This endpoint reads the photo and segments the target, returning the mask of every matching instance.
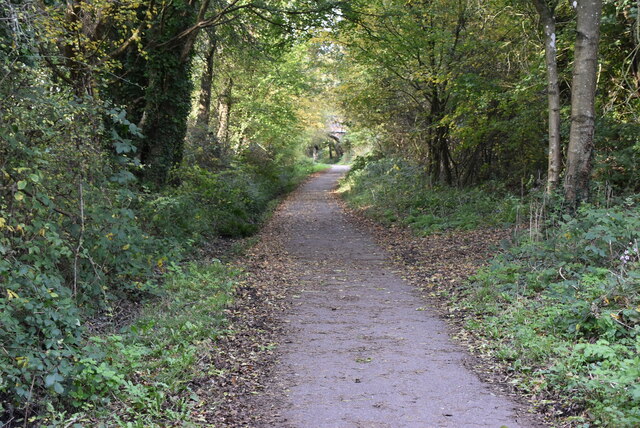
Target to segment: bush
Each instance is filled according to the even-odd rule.
[[[208,236],[243,237],[255,233],[269,208],[271,201],[291,190],[312,171],[317,170],[318,166],[310,162],[301,162],[296,164],[282,165],[269,163],[259,166],[245,165],[217,172],[210,171],[197,166],[183,167],[176,172],[176,177],[180,184],[177,189],[170,189],[149,199],[144,207],[143,214],[154,234],[182,241],[204,239]]]
[[[640,236],[640,213],[633,197],[611,208],[582,205],[575,216],[561,215],[546,231],[547,239],[539,241],[526,240],[493,260],[490,266],[476,276],[464,304],[475,312],[478,318],[472,323],[479,332],[491,332],[496,355],[507,360],[512,368],[522,374],[531,372],[531,378],[521,377],[522,387],[531,391],[547,390],[555,396],[571,397],[573,407],[583,411],[582,417],[607,426],[637,426],[640,422],[640,390],[637,386],[640,379],[638,352],[640,348],[640,253],[638,247]]]
[[[606,183],[612,188],[620,192],[640,192],[640,178],[637,173],[640,162],[640,125],[635,121],[628,123],[618,121],[606,116],[598,120],[598,131],[596,135],[597,150],[595,151],[594,174],[598,181]]]
[[[159,260],[178,256],[170,250],[177,244],[169,245],[144,233],[130,207],[131,195],[123,199],[121,194],[111,199],[105,198],[103,191],[87,184],[83,191],[84,208],[77,218],[66,206],[42,204],[45,199],[51,200],[46,185],[35,174],[30,183],[14,185],[24,191],[14,193],[12,210],[0,205],[0,251],[4,257],[0,260],[0,283],[3,296],[0,300],[0,342],[3,350],[0,354],[0,393],[6,406],[3,410],[11,414],[25,407],[38,408],[46,403],[71,403],[75,401],[74,394],[84,373],[101,366],[102,362],[88,357],[90,353],[85,347],[83,322],[89,316],[107,308],[114,300],[132,296],[155,289],[156,285],[154,270]],[[87,383],[83,388],[103,389],[109,384],[96,377],[94,383]],[[69,215],[60,214],[53,210],[69,211]],[[16,169],[9,169],[12,176]]]
[[[435,232],[450,229],[470,229],[482,226],[499,227],[515,223],[524,206],[519,199],[508,195],[503,189],[488,189],[493,183],[486,184],[483,188],[466,188],[462,189],[431,186],[429,177],[421,166],[402,160],[390,158],[381,158],[378,154],[356,158],[350,172],[341,184],[346,198],[353,205],[366,209],[367,213],[378,220],[388,224],[396,222],[410,227],[420,234],[426,235]]]

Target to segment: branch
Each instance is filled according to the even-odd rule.
[[[251,3],[243,5],[235,6],[240,0],[235,0],[215,15],[207,19],[202,18],[189,28],[183,31],[169,40],[158,45],[158,47],[163,47],[171,44],[203,28],[219,25],[222,17],[228,14],[247,8],[255,6]]]
[[[49,66],[55,75],[61,79],[72,87],[75,87],[75,82],[72,80],[61,71],[57,64],[53,63],[48,55],[44,55],[42,56],[41,56]]]
[[[226,22],[220,20],[224,16],[236,12],[243,9],[249,9],[260,18],[274,25],[284,26],[282,24],[276,23],[272,20],[257,12],[257,10],[267,11],[273,13],[281,13],[287,15],[300,15],[317,13],[329,11],[342,4],[340,1],[326,5],[328,6],[313,9],[295,10],[272,8],[265,5],[254,3],[249,3],[241,5],[236,4],[241,0],[235,0],[213,16],[205,19],[200,19],[191,27],[183,31],[169,40],[158,45],[158,47],[163,47],[188,36],[197,31],[203,28],[220,25]]]
[[[135,40],[139,38],[139,34],[143,29],[147,22],[142,22],[139,27],[135,29],[130,37],[121,45],[117,48],[111,51],[108,55],[113,58],[117,57],[125,51]]]

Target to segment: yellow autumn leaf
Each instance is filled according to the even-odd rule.
[[[18,366],[22,367],[26,367],[27,366],[29,361],[29,357],[24,357],[20,356],[15,358],[18,365]]]
[[[8,289],[6,289],[7,295],[8,295],[8,299],[11,300],[15,298],[19,298],[19,295],[12,290]]]
[[[122,248],[122,250],[128,250],[130,248],[130,244],[125,244]]]
[[[6,220],[4,218],[0,217],[0,229],[4,227],[6,224]]]

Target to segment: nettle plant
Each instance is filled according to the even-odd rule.
[[[640,213],[636,202],[631,198],[614,207],[582,206],[574,216],[560,215],[546,231],[547,240],[525,240],[496,257],[489,266],[480,272],[471,286],[467,302],[479,317],[473,323],[496,338],[500,338],[497,354],[510,361],[514,369],[533,374],[535,379],[531,387],[571,396],[571,407],[588,411],[589,419],[606,426],[638,426],[640,419],[639,357],[640,341]],[[513,348],[526,351],[514,353]]]

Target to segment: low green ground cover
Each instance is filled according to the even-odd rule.
[[[341,189],[346,200],[354,205],[365,209],[370,216],[385,224],[397,223],[411,227],[417,234],[424,235],[448,229],[473,229],[481,226],[488,227],[500,227],[514,223],[527,214],[527,208],[518,197],[506,196],[504,189],[495,189],[488,185],[483,188],[460,189],[432,186],[427,175],[422,167],[399,159],[382,158],[377,160],[375,155],[368,157],[361,157],[356,159],[349,174],[343,181]]]
[[[626,203],[607,208],[583,205],[574,216],[563,215],[547,228],[545,239],[525,239],[497,257],[473,279],[460,303],[474,314],[468,326],[486,337],[495,356],[505,361],[518,375],[518,383],[525,391],[537,394],[544,391],[563,402],[567,410],[564,415],[580,423],[624,427],[638,426],[640,421],[640,253],[638,249],[640,234],[640,212],[636,201],[628,199]]]
[[[448,295],[454,305],[468,313],[467,326],[483,343],[482,349],[504,363],[520,390],[537,398],[541,404],[561,403],[556,413],[571,425],[630,427],[640,425],[640,197],[634,196],[584,205],[573,215],[567,215],[561,203],[531,196],[530,205],[496,190],[431,188],[425,176],[418,167],[395,160],[370,158],[354,162],[354,168],[343,184],[347,201],[384,223],[397,223],[409,226],[419,234],[428,234],[439,230],[512,225],[518,220],[533,226],[512,243],[504,243],[504,249],[462,289]]]
[[[74,376],[68,395],[71,402],[64,407],[48,405],[46,411],[31,420],[38,425],[49,426],[75,423],[85,426],[89,425],[149,427],[190,423],[191,409],[199,402],[199,397],[190,388],[190,381],[203,374],[198,361],[214,350],[216,338],[228,333],[224,310],[233,299],[233,291],[239,273],[216,261],[205,264],[190,263],[182,267],[175,265],[169,267],[160,295],[144,305],[133,324],[127,325],[114,332],[87,337],[85,344],[87,354],[77,363],[82,369]]]

